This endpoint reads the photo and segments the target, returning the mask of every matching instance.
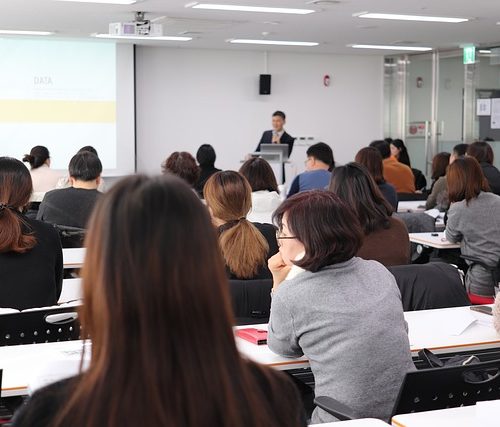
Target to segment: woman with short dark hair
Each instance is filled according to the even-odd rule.
[[[410,245],[408,231],[405,224],[398,218],[392,216],[393,209],[385,199],[366,168],[358,163],[350,163],[346,165],[338,167],[333,171],[329,189],[337,195],[353,209],[363,229],[364,235],[363,243],[356,255],[362,258],[375,260],[386,266],[391,266],[408,264],[410,260]]]
[[[106,194],[93,215],[86,242],[87,254],[83,270],[83,292],[85,304],[81,308],[82,337],[91,337],[91,360],[87,370],[75,377],[55,383],[35,393],[16,417],[14,425],[18,427],[156,426],[287,427],[306,426],[301,416],[302,406],[293,384],[285,375],[243,359],[237,350],[232,328],[233,320],[228,283],[210,218],[199,199],[184,181],[172,176],[150,178],[138,175],[123,179]]]
[[[198,179],[195,185],[195,189],[199,195],[202,199],[204,198],[203,191],[204,186],[207,181],[212,175],[222,170],[215,167],[216,153],[214,149],[211,145],[207,144],[202,144],[199,148],[196,154],[196,159],[199,165],[200,174]]]
[[[29,170],[18,160],[6,157],[0,157],[0,307],[22,309],[55,305],[58,300],[62,289],[63,265],[61,244],[58,233],[51,225],[31,219],[24,215],[28,207],[32,191],[32,182]]]
[[[374,147],[364,147],[355,155],[355,162],[360,164],[366,167],[383,195],[396,212],[398,205],[398,200],[397,193],[394,186],[390,184],[384,179],[383,172],[383,160],[379,150]]]
[[[279,230],[280,252],[270,259],[269,264],[273,277],[273,293],[267,343],[271,350],[286,357],[308,357],[315,380],[315,396],[331,396],[352,408],[355,418],[371,417],[389,420],[400,386],[407,371],[414,370],[399,289],[393,275],[379,263],[358,258],[356,254],[362,245],[363,231],[355,212],[334,193],[322,189],[299,193],[286,200],[277,210],[274,217]],[[312,416],[313,423],[331,422],[336,419],[317,407]]]
[[[495,194],[500,195],[500,171],[493,165],[494,159],[494,153],[491,145],[484,141],[478,141],[471,144],[467,147],[466,155],[475,158],[479,163],[484,175],[489,183],[490,190]]]
[[[448,167],[447,178],[449,199],[451,203],[446,226],[446,237],[450,242],[461,243],[461,252],[464,257],[472,257],[492,267],[496,266],[500,259],[500,197],[490,192],[488,183],[478,162],[472,157],[468,156],[464,158],[457,159]],[[488,271],[480,265],[471,261],[465,260],[470,266],[465,279],[465,285],[472,303],[482,304],[493,303],[497,284],[493,283],[491,272]]]
[[[272,215],[281,202],[276,178],[272,169],[268,162],[264,159],[257,157],[253,157],[246,161],[241,167],[239,172],[247,179],[252,189],[252,208],[247,217],[251,222],[268,223],[272,223]]]

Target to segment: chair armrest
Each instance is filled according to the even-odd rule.
[[[335,417],[340,421],[353,420],[355,417],[351,408],[344,404],[330,397],[324,396],[320,396],[315,398],[314,402],[317,406]]]

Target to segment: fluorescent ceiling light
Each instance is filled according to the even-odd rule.
[[[482,49],[478,51],[480,52],[478,53],[483,54],[491,54],[491,50],[486,49]]]
[[[364,49],[387,50],[410,51],[430,51],[433,49],[430,47],[426,47],[406,46],[384,45],[373,45],[357,44],[347,46],[357,49]]]
[[[92,3],[112,4],[123,5],[129,5],[134,4],[138,1],[136,0],[54,0],[52,1],[69,2]]]
[[[313,42],[288,41],[264,40],[240,39],[231,39],[227,42],[235,44],[248,44],[269,45],[292,46],[298,46],[311,47],[319,45],[319,43]]]
[[[202,3],[190,3],[185,6],[189,8],[199,9],[214,10],[233,11],[252,12],[271,13],[292,14],[296,14],[303,15],[312,13],[316,10],[308,9],[287,8],[273,7],[247,6],[241,5],[220,4]]]
[[[177,41],[181,42],[193,40],[191,37],[169,36],[127,36],[107,34],[103,33],[104,34],[93,34],[92,36],[97,38],[110,39],[138,40],[157,41]]]
[[[466,18],[442,17],[426,16],[410,15],[394,14],[376,13],[372,13],[364,12],[359,14],[353,15],[360,18],[379,19],[392,20],[413,21],[430,22],[453,23],[458,23],[470,21]]]
[[[0,35],[29,35],[42,36],[46,36],[54,34],[53,32],[45,31],[41,31],[21,30],[0,30]]]

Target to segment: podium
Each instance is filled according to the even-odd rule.
[[[279,185],[284,184],[284,178],[285,164],[288,163],[288,154],[289,146],[286,144],[261,144],[260,147],[261,151],[257,152],[251,153],[252,156],[256,156],[262,158],[268,162],[273,170],[277,181]]]

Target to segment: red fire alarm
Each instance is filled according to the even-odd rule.
[[[323,83],[325,87],[329,87],[330,86],[330,82],[331,80],[329,75],[325,75],[323,78]]]

